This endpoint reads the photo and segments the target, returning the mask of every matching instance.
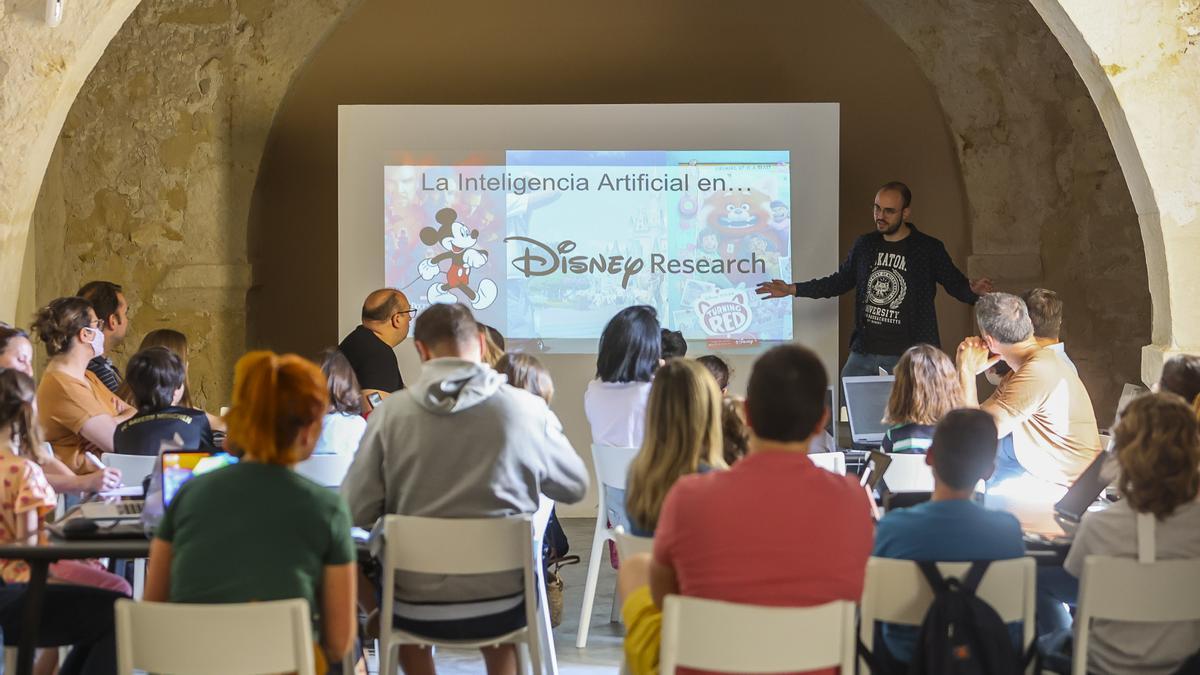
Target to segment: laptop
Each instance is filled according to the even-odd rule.
[[[882,420],[895,378],[892,374],[884,376],[851,376],[842,378],[845,400],[853,442],[857,444],[870,445],[880,445],[888,426]]]
[[[140,517],[144,507],[144,500],[134,499],[108,502],[83,502],[76,508],[79,516],[95,520],[136,520]]]
[[[1057,516],[1071,523],[1078,523],[1084,514],[1096,501],[1116,476],[1115,456],[1106,451],[1101,451],[1092,462],[1071,486],[1063,497],[1054,506],[1054,511]]]
[[[192,451],[168,451],[162,453],[161,476],[162,493],[164,510],[171,503],[183,485],[194,477],[237,463],[238,458],[224,452]]]

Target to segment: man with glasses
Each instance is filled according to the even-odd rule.
[[[901,182],[890,182],[879,188],[874,203],[875,231],[860,236],[837,271],[831,276],[794,284],[778,279],[760,284],[755,291],[767,298],[794,296],[812,298],[837,297],[853,289],[856,293],[855,322],[848,359],[842,370],[842,376],[877,375],[880,367],[891,373],[902,353],[915,344],[924,343],[941,346],[934,301],[939,283],[952,296],[965,303],[974,304],[980,295],[992,291],[992,285],[989,279],[970,280],[954,265],[941,241],[920,231],[910,221],[912,195],[908,187]]]
[[[412,316],[415,312],[404,293],[396,289],[385,288],[371,292],[364,302],[361,315],[362,323],[340,343],[339,350],[347,357],[359,382],[364,400],[364,411],[370,412],[385,397],[405,387],[393,349],[408,337]]]
[[[104,350],[111,354],[125,339],[129,327],[128,306],[121,286],[110,281],[93,281],[84,285],[76,294],[91,303],[99,320],[96,326],[103,334]],[[101,354],[94,357],[89,363],[87,367],[111,392],[116,393],[122,381],[122,376],[108,355]]]

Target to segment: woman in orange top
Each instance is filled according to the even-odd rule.
[[[50,359],[37,391],[39,416],[45,436],[58,458],[77,474],[93,473],[100,467],[87,458],[87,453],[112,452],[115,425],[133,415],[135,411],[109,391],[97,377],[87,370],[87,362],[104,351],[104,335],[91,304],[79,297],[57,298],[37,312],[32,329],[45,345]]]

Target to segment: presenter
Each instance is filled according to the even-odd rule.
[[[795,284],[778,279],[762,283],[755,290],[765,298],[796,297],[829,298],[856,289],[855,325],[850,344],[850,353],[841,376],[877,375],[880,367],[891,373],[901,354],[914,344],[925,343],[941,347],[934,301],[938,283],[954,297],[965,303],[974,304],[980,295],[992,291],[990,279],[970,280],[954,265],[941,241],[920,231],[909,221],[912,191],[902,182],[890,182],[879,188],[874,203],[875,231],[858,237],[849,254],[833,275]]]

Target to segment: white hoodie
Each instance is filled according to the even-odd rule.
[[[537,511],[540,492],[557,501],[571,504],[583,498],[589,481],[586,466],[563,434],[561,424],[542,399],[506,383],[506,377],[483,364],[456,358],[440,358],[425,362],[419,381],[385,399],[370,415],[367,429],[341,488],[355,525],[369,529],[384,514],[450,518],[500,517]],[[467,602],[497,598],[521,592],[521,574],[465,576],[397,575],[397,597],[410,602]],[[422,546],[436,546],[438,542],[413,542]]]

